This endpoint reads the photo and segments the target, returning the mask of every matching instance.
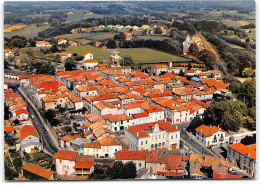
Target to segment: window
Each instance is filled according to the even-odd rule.
[[[148,143],[146,139],[146,145]]]
[[[141,167],[141,163],[139,163],[139,167]]]
[[[143,141],[142,140],[141,145],[143,145]]]
[[[172,134],[171,139],[173,139],[173,135]]]

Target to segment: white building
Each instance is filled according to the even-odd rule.
[[[196,138],[203,143],[206,147],[217,146],[222,146],[229,142],[228,141],[228,139],[226,139],[226,132],[220,128],[215,126],[212,126],[202,125],[195,129],[196,131]]]
[[[21,151],[25,151],[27,153],[33,153],[38,150],[40,151],[42,148],[40,141],[38,132],[37,132],[36,128],[28,125],[26,125],[22,127],[20,131],[20,136],[21,142],[20,147]]]
[[[172,149],[179,148],[180,138],[180,131],[170,124],[163,121],[160,121],[156,122],[144,124],[139,125],[131,126],[126,130],[125,131],[125,136],[128,141],[129,141],[130,145],[130,149],[134,150],[138,149],[139,150],[143,149],[144,150],[148,150],[148,151],[159,148],[166,148],[171,150]]]
[[[63,150],[59,150],[56,154],[54,154],[53,158],[55,159],[56,163],[56,170],[58,175],[63,176],[70,176],[75,174],[75,168],[74,170],[77,154],[77,152],[67,151]]]

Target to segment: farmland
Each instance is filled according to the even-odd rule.
[[[109,51],[105,51],[104,49],[98,48],[95,47],[90,45],[85,45],[87,46],[73,46],[66,49],[66,50],[71,52],[73,53],[77,53],[79,55],[83,55],[81,56],[85,55],[82,53],[85,51],[89,51],[93,53],[94,57],[94,59],[98,60],[99,59],[108,59],[110,58],[110,54]]]
[[[159,51],[147,48],[132,48],[130,49],[117,49],[117,51],[121,52],[121,56],[123,56],[130,55],[136,64],[137,63],[142,63],[146,64],[153,63],[170,62],[170,61],[175,62],[191,61],[189,60],[191,59],[186,59],[186,58],[173,55]]]
[[[15,35],[22,36],[26,37],[27,39],[35,37],[38,37],[38,33],[50,27],[48,26],[50,25],[46,25],[38,27],[34,24],[33,25],[27,26],[18,30],[17,30],[10,32],[6,32],[5,31],[4,36],[9,38]]]
[[[119,51],[121,56],[127,56],[127,55],[131,56],[133,60],[136,64],[138,63],[149,64],[153,63],[170,62],[170,61],[175,62],[179,62],[190,61],[190,59],[186,59],[186,58],[173,55],[159,51],[147,48],[133,48],[129,49],[117,49],[115,50]],[[94,59],[109,59],[110,57],[110,52],[111,50],[99,48],[94,47],[90,45],[85,45],[87,46],[75,46],[67,48],[66,50],[79,55],[83,55],[84,50],[85,51],[90,51],[94,54]]]
[[[7,33],[17,30],[18,30],[22,28],[26,27],[26,25],[14,25],[16,26],[11,26],[4,29],[4,32]]]
[[[72,34],[68,34],[60,35],[53,38],[59,38],[74,39],[89,38],[87,39],[95,40],[104,41],[102,40],[110,39],[114,37],[114,34],[113,33],[101,32],[99,33],[82,33]]]

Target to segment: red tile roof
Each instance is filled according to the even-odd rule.
[[[74,161],[76,160],[77,152],[70,151],[60,150],[59,150],[56,155],[56,159],[60,159]]]
[[[80,169],[78,168],[83,169],[90,169],[94,164],[94,162],[76,162],[74,168],[76,169]]]
[[[147,112],[143,112],[141,113],[137,113],[132,115],[134,119],[135,118],[136,119],[145,117],[149,117],[149,114]]]
[[[16,115],[20,115],[22,113],[29,114],[28,110],[24,109],[19,109],[16,111],[15,112]]]
[[[4,132],[8,132],[15,131],[15,128],[12,126],[8,126],[10,127],[4,127]]]
[[[117,151],[117,153],[115,159],[116,160],[144,160],[146,159],[147,151],[127,151],[121,150],[123,151]]]
[[[150,128],[156,126],[154,125],[158,124],[159,128],[168,132],[175,132],[180,130],[177,129],[173,126],[168,123],[167,123],[163,121],[159,121],[157,122],[148,123],[144,124],[136,125],[128,127],[128,130],[133,133],[133,134],[137,136],[138,134],[138,138],[146,137],[150,135],[147,134],[147,132],[149,133],[150,132]]]
[[[20,136],[21,140],[30,135],[34,136],[39,138],[39,135],[35,127],[33,127],[29,125],[26,125],[22,127],[20,131]]]
[[[197,128],[195,130],[203,135],[207,137],[210,136],[211,136],[219,131],[224,131],[219,128],[215,126],[212,126],[202,125]]]
[[[213,179],[241,179],[242,177],[243,176],[228,174],[224,174],[214,173],[213,175]]]
[[[236,143],[238,144],[232,144],[227,147],[229,147],[242,154],[245,156],[247,156],[252,159],[256,160],[256,151],[250,147],[245,145],[241,143]]]
[[[42,167],[29,163],[24,166],[22,168],[27,171],[35,174],[39,176],[49,180],[52,177],[53,173],[47,170],[43,167]]]

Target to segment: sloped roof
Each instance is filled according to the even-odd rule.
[[[70,151],[60,150],[59,150],[56,155],[56,158],[59,159],[74,161],[76,160],[77,152]]]
[[[207,137],[210,136],[211,136],[219,131],[222,131],[223,133],[223,130],[215,126],[212,126],[202,125],[197,128],[195,130],[203,135]]]
[[[227,146],[242,154],[245,156],[247,156],[252,159],[256,160],[256,151],[250,147],[245,145],[241,143],[236,143],[238,144],[232,144]]]
[[[29,125],[26,125],[22,127],[20,131],[20,138],[21,140],[30,135],[34,136],[39,138],[39,135],[35,127],[33,127]]]
[[[29,163],[24,166],[22,168],[27,171],[35,174],[39,176],[49,180],[53,174],[53,173],[47,170],[43,167],[42,167]]]
[[[144,160],[146,159],[147,151],[131,151],[121,150],[123,151],[118,151],[116,155],[115,160]]]

